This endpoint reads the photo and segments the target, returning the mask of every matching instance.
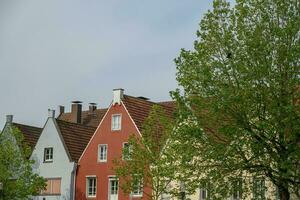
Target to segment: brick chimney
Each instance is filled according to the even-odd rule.
[[[72,101],[71,112],[71,120],[73,123],[77,123],[81,124],[82,123],[81,119],[82,113],[82,102],[80,101]]]
[[[13,121],[13,115],[6,115],[6,123],[12,123]]]
[[[65,111],[65,107],[61,105],[58,106],[59,115],[63,114]]]
[[[95,103],[89,103],[89,112],[94,112],[97,108],[97,104]]]
[[[113,89],[113,105],[117,104],[115,103],[121,104],[121,100],[123,99],[124,91],[124,89],[120,88],[116,89]]]

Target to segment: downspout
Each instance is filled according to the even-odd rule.
[[[72,173],[74,177],[73,180],[73,187],[72,198],[70,199],[75,200],[75,196],[76,182],[77,169],[77,165],[78,166],[76,162],[74,162],[74,167]]]

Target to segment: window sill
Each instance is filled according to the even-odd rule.
[[[62,194],[40,194],[37,196],[60,196]]]
[[[53,160],[47,160],[49,161],[45,161],[42,163],[53,163]]]
[[[132,195],[132,198],[140,198],[144,196],[141,194],[140,195],[136,194],[137,195]]]

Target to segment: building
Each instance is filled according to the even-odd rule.
[[[74,199],[74,191],[77,162],[91,137],[95,131],[95,128],[78,123],[69,122],[61,120],[55,118],[55,114],[54,110],[49,110],[49,115],[39,138],[31,155],[31,159],[35,161],[33,168],[34,172],[45,178],[47,182],[47,186],[45,191],[42,191],[40,195],[32,198],[35,200],[70,200]],[[77,109],[81,108],[81,104],[77,103],[73,103],[72,108]]]
[[[113,92],[113,99],[98,127],[79,160],[78,164],[76,180],[76,200],[84,200],[88,199],[103,200],[116,200],[141,199],[143,196],[143,192],[151,192],[149,188],[143,188],[143,190],[135,191],[130,195],[128,194],[124,194],[120,189],[120,181],[115,175],[113,168],[113,160],[122,158],[122,150],[127,147],[129,136],[133,135],[137,137],[141,137],[142,124],[149,114],[153,105],[158,104],[162,105],[165,109],[167,113],[171,115],[173,108],[170,103],[166,102],[162,103],[154,103],[143,97],[134,97],[125,95],[123,89],[115,89]]]
[[[42,128],[38,127],[32,126],[27,125],[13,122],[13,115],[7,115],[6,118],[6,122],[3,129],[2,134],[5,134],[7,138],[8,137],[11,137],[10,130],[13,127],[17,128],[20,131],[24,138],[24,142],[33,150],[42,131]]]

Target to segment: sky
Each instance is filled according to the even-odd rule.
[[[174,63],[174,58],[178,57],[181,48],[192,49],[199,22],[205,12],[212,7],[212,0],[105,0],[0,0],[0,126],[0,131],[4,125],[7,114],[13,114],[15,122],[42,127],[47,118],[48,108],[57,109],[58,105],[64,105],[69,112],[72,100],[81,100],[86,110],[89,102],[96,102],[100,108],[108,107],[112,99],[112,89],[117,88],[124,88],[126,94],[134,96],[145,96],[154,101],[170,100],[169,91],[173,90],[178,87],[176,81],[176,67]]]

